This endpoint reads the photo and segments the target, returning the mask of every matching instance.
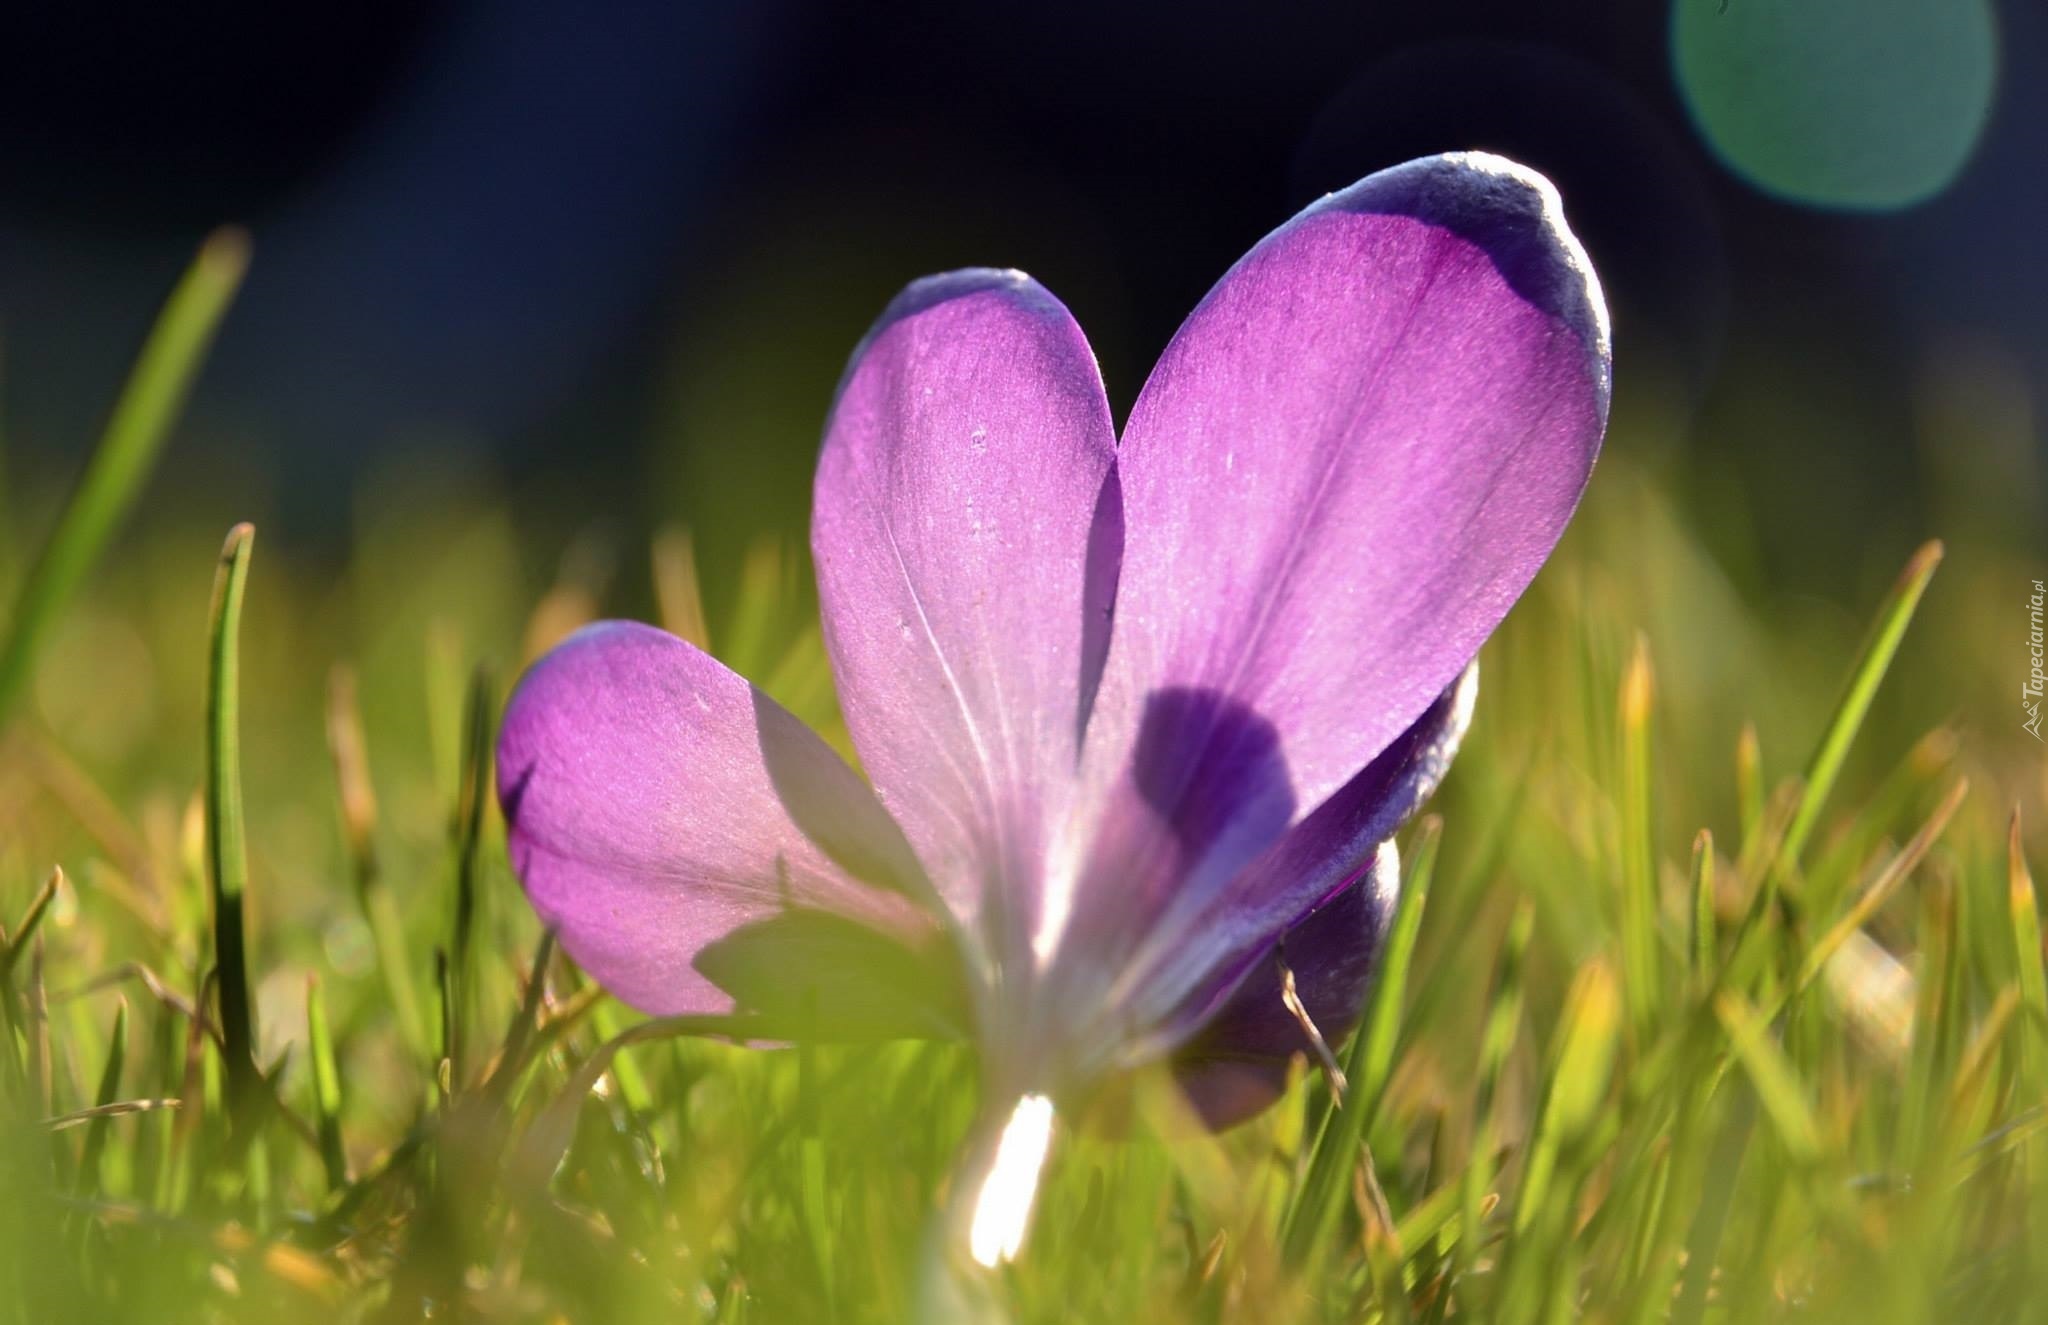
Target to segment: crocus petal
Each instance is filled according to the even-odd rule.
[[[1307,1035],[1284,1003],[1282,967],[1294,972],[1296,995],[1328,1046],[1335,1052],[1358,1021],[1398,894],[1399,870],[1397,849],[1388,841],[1343,889],[1293,926],[1259,961],[1193,1040],[1173,1057],[1175,1075],[1206,1124],[1219,1130],[1246,1120],[1272,1104],[1284,1090],[1290,1057],[1311,1052]]]
[[[1114,435],[1098,369],[1083,335],[1060,303],[1022,273],[973,269],[914,283],[891,304],[853,357],[833,409],[817,474],[812,536],[826,637],[851,738],[881,799],[901,823],[938,889],[963,919],[980,918],[999,953],[1012,949],[1034,909],[1047,825],[1066,810],[1074,779],[1081,727],[1105,649],[1122,529],[1113,473]]]
[[[928,888],[904,839],[857,774],[801,722],[708,655],[672,635],[637,623],[607,622],[583,629],[543,658],[524,677],[508,705],[498,745],[498,780],[512,862],[536,910],[571,956],[614,995],[651,1014],[720,1013],[734,1009],[733,982],[774,978],[745,936],[761,928],[772,934],[810,911],[851,923],[904,953],[930,952],[937,927],[917,900]],[[860,948],[836,938],[793,945],[782,979],[829,989],[846,982],[821,966],[820,955]],[[708,971],[698,962],[716,944],[725,959]],[[800,937],[812,938],[820,927],[799,925]]]
[[[1149,933],[1176,893],[1220,889],[1411,725],[1466,666],[1547,557],[1576,505],[1597,452],[1608,403],[1608,340],[1602,296],[1548,181],[1499,157],[1464,153],[1407,163],[1318,202],[1261,242],[1211,291],[1170,344],[1136,403],[1118,458],[1126,534],[1113,645],[1083,760],[1099,830],[1074,834],[1079,861],[1049,889],[1041,953],[1069,926],[1085,966]]]

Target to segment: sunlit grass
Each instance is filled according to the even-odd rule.
[[[1338,1052],[1350,1088],[1341,1109],[1308,1064],[1280,1107],[1221,1138],[1199,1131],[1164,1083],[1143,1078],[1057,1121],[1031,1233],[1014,1261],[941,1294],[931,1236],[979,1105],[972,1051],[960,1045],[804,1046],[770,1053],[655,1032],[588,985],[539,933],[506,867],[486,759],[496,698],[521,661],[597,611],[640,613],[703,640],[829,733],[835,719],[798,553],[770,542],[727,564],[664,532],[625,589],[596,590],[575,546],[520,547],[494,499],[372,509],[343,582],[232,537],[209,634],[207,584],[220,533],[160,517],[108,556],[101,531],[65,587],[87,632],[36,617],[16,719],[0,762],[0,1116],[0,1319],[906,1320],[942,1301],[1023,1321],[2040,1320],[2048,1302],[2048,981],[2025,833],[2042,795],[2038,769],[1958,681],[2004,641],[1986,584],[2006,569],[1990,552],[1890,551],[1905,572],[1815,633],[1723,576],[1684,515],[1684,487],[1630,465],[1626,420],[1567,544],[1485,656],[1477,726],[1433,812],[1403,836],[1406,890],[1359,1034]],[[736,615],[706,624],[698,566],[741,582]],[[81,734],[82,693],[121,718]],[[533,584],[520,558],[561,555],[561,571]]]

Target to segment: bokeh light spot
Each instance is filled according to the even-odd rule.
[[[1987,0],[1674,0],[1670,45],[1677,85],[1699,130],[1725,166],[1763,192],[1788,201],[1847,210],[1891,210],[1924,201],[1942,192],[1964,168],[1990,114],[1997,74],[1997,25]]]

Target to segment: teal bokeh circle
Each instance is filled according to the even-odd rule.
[[[1989,0],[1673,0],[1670,53],[1678,88],[1700,133],[1728,168],[1768,195],[1808,205],[1855,210],[1892,210],[1927,200],[1942,192],[1965,167],[1990,115],[1997,79],[1997,25]]]

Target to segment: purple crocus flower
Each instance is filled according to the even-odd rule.
[[[1476,653],[1550,553],[1581,495],[1602,438],[1610,392],[1607,317],[1595,277],[1546,179],[1501,158],[1469,152],[1406,163],[1317,202],[1259,243],[1205,297],[1156,364],[1119,439],[1091,349],[1064,306],[1021,272],[969,269],[912,283],[855,350],[832,409],[816,480],[812,538],[827,646],[864,779],[797,719],[701,650],[648,626],[608,622],[581,631],[534,666],[510,701],[497,757],[513,862],[535,907],[571,956],[618,997],[653,1014],[753,1014],[761,1025],[841,1034],[966,1034],[979,1041],[992,1098],[1033,1108],[1144,1063],[1167,1060],[1211,1126],[1247,1118],[1274,1098],[1307,1032],[1282,1001],[1283,965],[1308,1015],[1333,1043],[1355,1017],[1396,889],[1393,833],[1442,778],[1472,710]]]

